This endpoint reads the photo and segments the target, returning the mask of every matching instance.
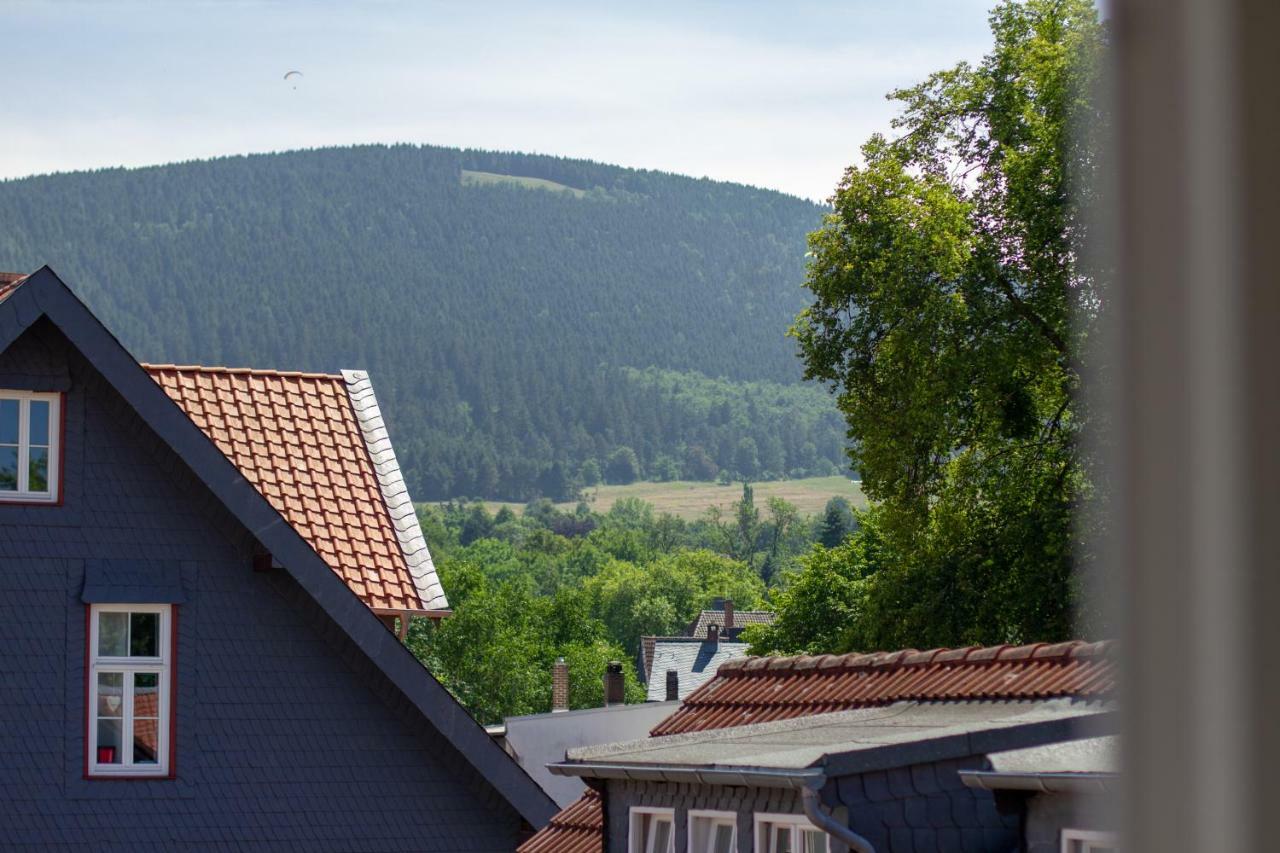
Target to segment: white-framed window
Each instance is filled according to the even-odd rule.
[[[1061,853],[1118,853],[1118,838],[1115,833],[1073,829],[1063,829],[1061,835]]]
[[[632,807],[630,811],[630,828],[629,849],[630,853],[674,853],[674,810],[666,808]]]
[[[688,815],[688,853],[734,853],[737,849],[737,815],[731,812],[704,810],[689,810]]]
[[[88,770],[90,776],[167,776],[169,771],[172,609],[171,605],[93,604],[89,610]]]
[[[761,853],[829,853],[828,837],[826,833],[809,822],[805,816],[796,814],[771,814],[757,813],[755,817],[756,852]]]
[[[0,390],[0,501],[41,502],[55,503],[58,499],[60,453],[61,395],[57,393],[40,393],[24,391]]]

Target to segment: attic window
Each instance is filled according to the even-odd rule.
[[[166,605],[116,604],[90,604],[87,755],[86,768],[90,777],[168,776],[172,674],[172,606]]]
[[[0,502],[31,502],[56,503],[58,499],[61,409],[61,395],[57,393],[39,393],[22,391],[0,390]]]

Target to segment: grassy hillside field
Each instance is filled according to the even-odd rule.
[[[633,496],[652,504],[659,513],[669,513],[687,520],[697,519],[711,506],[719,506],[725,513],[742,495],[741,483],[722,484],[688,481],[663,482],[639,482],[628,485],[605,485],[585,490],[584,497],[595,512],[607,512],[617,500]],[[842,476],[833,476],[758,483],[753,483],[756,505],[762,507],[769,497],[781,497],[797,506],[801,514],[820,514],[829,499],[836,496],[845,497],[855,507],[861,508],[867,504],[859,482]],[[523,511],[523,503],[484,502],[491,514],[506,506],[518,513]],[[556,504],[561,509],[572,510],[576,503]]]

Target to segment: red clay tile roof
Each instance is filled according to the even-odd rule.
[[[601,795],[593,789],[588,788],[581,798],[554,816],[549,824],[517,848],[517,853],[604,853],[604,819]]]
[[[1053,645],[1043,644],[861,654],[737,659],[721,664],[715,678],[687,697],[679,709],[650,732],[654,736],[708,730],[888,704],[900,701],[1024,700],[1059,697],[1104,698],[1114,690],[1117,666],[1113,643],[1070,642]]]
[[[27,276],[27,274],[17,273],[0,272],[0,303],[19,288],[18,287]]]
[[[447,607],[427,555],[430,582],[416,581],[397,530],[397,520],[393,518],[342,375],[165,365],[143,365],[150,375],[364,602],[374,609],[423,611]]]

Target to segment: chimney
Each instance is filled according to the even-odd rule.
[[[720,631],[720,626],[713,622],[708,625],[707,634],[707,641],[713,644],[718,644]]]
[[[679,674],[677,670],[671,669],[666,670],[666,693],[665,695],[666,701],[675,701],[679,699]]]
[[[723,605],[724,617],[724,626],[726,634],[731,629],[735,628],[734,616],[735,616],[734,604],[732,599],[726,598]]]
[[[605,707],[624,704],[625,700],[623,669],[620,661],[609,661],[604,676],[604,699]]]
[[[552,682],[552,712],[563,712],[569,710],[569,677],[568,666],[563,657],[558,657],[553,665]]]

